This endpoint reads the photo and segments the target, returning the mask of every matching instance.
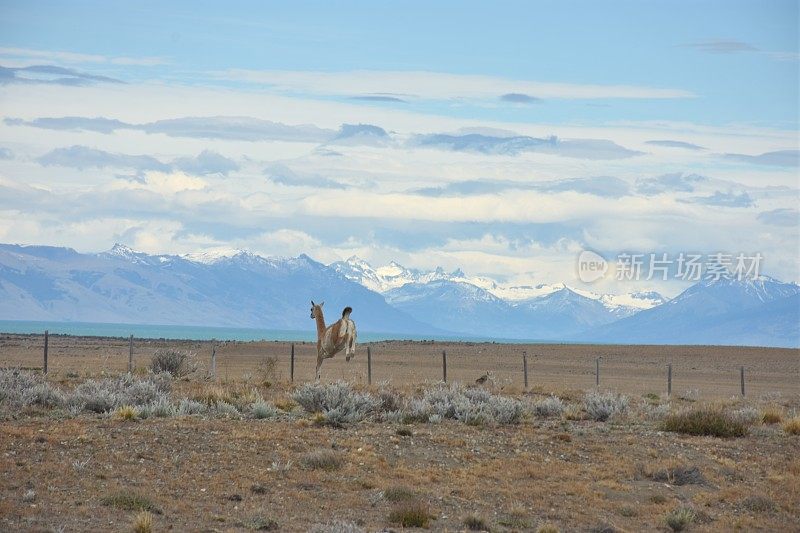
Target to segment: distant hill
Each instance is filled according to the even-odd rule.
[[[265,258],[245,252],[199,261],[168,255],[147,255],[119,245],[101,254],[80,254],[71,249],[40,246],[0,245],[0,318],[11,320],[43,320],[252,327],[305,330],[315,328],[310,316],[310,300],[325,301],[328,321],[338,319],[344,305],[354,307],[353,317],[362,330],[396,333],[442,333],[435,328],[423,323],[388,305],[382,296],[344,278],[336,272],[304,255],[294,258]]]

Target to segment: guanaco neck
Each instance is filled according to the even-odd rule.
[[[315,317],[318,335],[318,339],[321,339],[324,334],[325,330],[325,323],[323,313],[321,308],[317,307],[315,310]]]

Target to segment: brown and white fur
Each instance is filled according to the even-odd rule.
[[[344,349],[346,354],[346,362],[355,356],[355,347],[357,335],[355,323],[349,318],[353,308],[347,307],[343,310],[342,318],[326,328],[322,309],[324,302],[316,304],[311,300],[311,318],[316,320],[317,332],[317,352],[316,379],[320,380],[321,374],[320,370],[323,361],[328,358],[332,358],[337,353]]]

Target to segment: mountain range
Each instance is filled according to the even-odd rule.
[[[306,331],[314,327],[309,315],[310,300],[324,300],[329,322],[336,319],[344,305],[351,306],[360,331],[421,335],[520,339],[580,342],[672,344],[731,344],[798,347],[800,343],[800,286],[764,277],[748,281],[729,278],[699,282],[671,300],[651,291],[619,295],[598,294],[564,285],[508,286],[484,277],[469,277],[462,271],[408,269],[396,263],[376,268],[356,257],[326,265],[303,254],[294,258],[266,258],[242,250],[216,254],[148,255],[119,244],[99,254],[82,254],[68,248],[0,244],[0,320],[66,321],[246,327]]]

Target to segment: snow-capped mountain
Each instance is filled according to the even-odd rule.
[[[309,317],[310,299],[325,301],[330,318],[336,317],[346,305],[351,305],[363,331],[410,333],[437,333],[436,329],[413,318],[387,304],[382,296],[344,278],[331,269],[305,255],[292,258],[265,258],[245,251],[217,257],[212,261],[187,260],[184,256],[142,254],[120,244],[100,254],[81,254],[65,247],[0,245],[0,320],[39,320],[253,327],[273,329],[313,330],[314,326]]]
[[[575,337],[581,340],[611,342],[670,344],[740,344],[774,346],[800,346],[800,287],[795,283],[785,283],[762,275],[757,279],[737,279],[733,277],[723,277],[717,280],[704,280],[690,287],[682,293],[664,304],[581,334]]]
[[[586,298],[599,301],[615,318],[623,318],[664,303],[669,299],[653,291],[645,291],[619,295],[609,294],[599,294],[568,286],[563,283],[531,285],[517,285],[501,284],[487,277],[468,277],[460,268],[448,273],[440,267],[430,271],[411,269],[392,261],[388,266],[374,267],[363,259],[353,256],[345,261],[335,262],[329,265],[348,279],[377,292],[384,294],[408,284],[424,284],[436,281],[447,281],[473,285],[509,303],[529,301],[567,289]]]

